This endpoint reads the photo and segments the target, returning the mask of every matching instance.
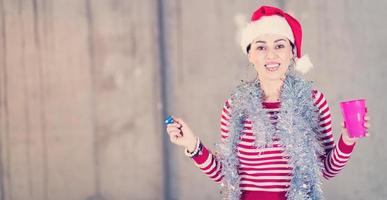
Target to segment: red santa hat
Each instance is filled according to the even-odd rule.
[[[295,69],[301,73],[305,73],[310,70],[313,66],[309,59],[307,55],[301,57],[302,30],[300,23],[293,17],[288,14],[282,10],[278,8],[269,6],[262,6],[255,11],[252,15],[251,20],[242,30],[241,35],[241,46],[244,53],[247,54],[247,48],[251,43],[254,39],[263,34],[279,34],[284,36],[288,38],[294,45],[296,49],[296,55],[298,59],[296,59],[296,65]]]

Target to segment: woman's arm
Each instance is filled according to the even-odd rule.
[[[350,157],[356,143],[350,144],[345,143],[341,134],[340,138],[336,146],[335,144],[332,132],[332,120],[329,106],[324,96],[320,91],[314,90],[313,95],[315,101],[315,105],[319,111],[319,133],[318,138],[322,145],[326,153],[320,157],[324,165],[323,172],[323,177],[327,179],[333,178],[335,176],[342,170],[349,160]]]
[[[222,165],[217,156],[213,153],[194,135],[192,131],[188,126],[183,120],[175,117],[175,123],[168,125],[167,131],[170,137],[171,142],[178,145],[185,147],[185,154],[193,160],[197,167],[210,178],[214,181],[218,183],[222,181],[223,177],[221,173],[222,169]],[[221,140],[223,143],[228,136],[229,129],[230,111],[230,102],[228,99],[223,106],[220,119]]]
[[[219,183],[222,181],[223,177],[221,173],[222,167],[222,165],[217,156],[210,151],[203,145],[202,144],[202,149],[196,156],[192,157],[193,160],[198,167],[210,178],[216,182]],[[230,110],[230,102],[228,99],[223,106],[220,118],[220,132],[221,140],[223,143],[228,136],[229,132],[229,130]]]

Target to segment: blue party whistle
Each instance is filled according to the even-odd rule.
[[[168,116],[164,122],[166,125],[171,124],[174,122],[174,118],[173,120],[172,116]]]

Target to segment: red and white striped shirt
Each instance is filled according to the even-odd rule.
[[[285,195],[289,187],[292,176],[290,167],[284,151],[284,147],[279,145],[278,139],[274,138],[274,142],[272,146],[258,150],[254,144],[255,137],[252,131],[252,123],[248,118],[244,123],[244,129],[240,143],[237,145],[239,162],[240,186],[242,193],[241,199],[245,200],[258,198],[278,200],[286,199]],[[318,138],[325,150],[325,155],[321,156],[324,167],[322,174],[325,179],[333,178],[346,164],[355,145],[346,145],[341,137],[340,138],[337,146],[335,145],[332,133],[332,129],[330,109],[324,96],[320,91],[313,90],[314,105],[318,107],[319,111],[319,126],[320,126]],[[197,166],[215,182],[220,183],[223,177],[221,173],[222,166],[217,157],[213,154],[203,145],[201,153],[193,158]],[[227,100],[222,110],[221,118],[220,122],[221,126],[221,140],[224,141],[229,135],[229,127],[231,108],[231,101]],[[277,117],[280,107],[280,102],[263,102],[263,107],[267,112],[268,116],[273,124],[277,123]]]

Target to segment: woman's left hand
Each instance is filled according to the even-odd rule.
[[[345,144],[350,145],[354,144],[360,138],[350,138],[347,130],[345,126],[344,122],[341,123],[342,127],[342,137]],[[370,124],[368,122],[370,119],[367,113],[366,112],[364,119],[365,121],[364,126],[366,130],[366,136],[364,137],[369,137],[370,135],[368,131]]]

